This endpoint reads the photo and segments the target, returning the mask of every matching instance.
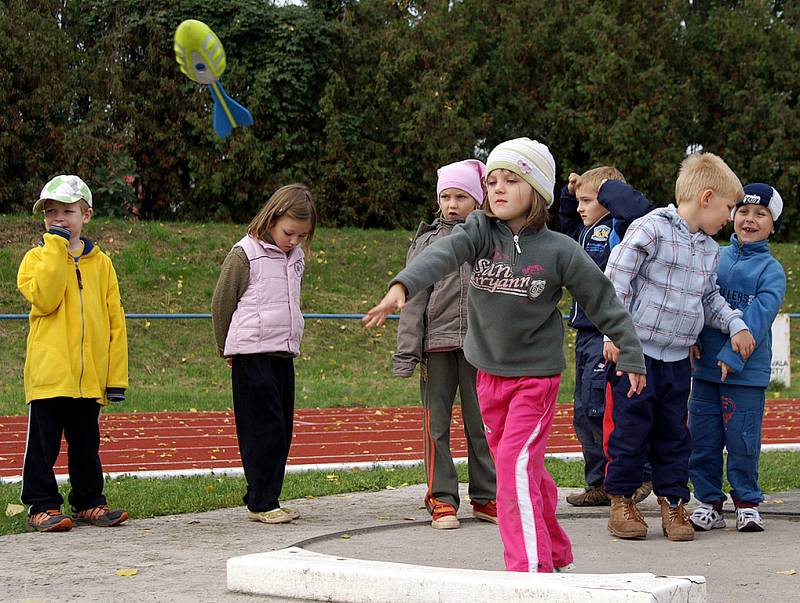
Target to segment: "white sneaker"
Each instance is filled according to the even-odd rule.
[[[764,531],[764,523],[757,509],[755,508],[736,508],[737,520],[737,530],[740,532],[757,532]]]
[[[714,509],[712,505],[705,503],[701,503],[691,514],[689,518],[691,523],[696,530],[700,530],[709,531],[713,529],[725,528],[726,524],[725,520],[721,512]]]
[[[559,573],[571,573],[575,571],[576,570],[576,566],[574,563],[570,563],[564,566],[554,568],[554,572]]]

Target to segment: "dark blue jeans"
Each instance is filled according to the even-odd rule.
[[[593,487],[602,485],[605,478],[606,459],[603,448],[603,422],[607,373],[603,353],[603,336],[599,331],[592,329],[579,329],[576,334],[575,351],[575,380],[573,426],[581,445],[585,466],[584,470],[586,483]]]
[[[725,500],[726,496],[722,489],[723,463],[723,449],[727,449],[727,477],[732,489],[731,496],[735,504],[757,505],[764,500],[758,484],[758,468],[761,444],[761,431],[765,402],[764,389],[750,386],[719,384],[694,378],[689,403],[689,427],[692,437],[692,447],[689,465],[690,476],[694,485],[696,498],[702,502],[711,503]]]

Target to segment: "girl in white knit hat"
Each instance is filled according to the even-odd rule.
[[[474,212],[447,237],[431,245],[395,277],[385,298],[364,317],[368,327],[379,326],[394,308],[402,309],[406,301],[466,261],[472,265],[468,304],[469,326],[464,346],[465,358],[478,369],[477,390],[489,446],[494,457],[497,474],[497,511],[507,570],[527,572],[548,572],[573,569],[571,542],[556,520],[557,488],[544,466],[545,444],[552,425],[561,373],[565,367],[562,317],[557,305],[566,286],[596,326],[622,349],[616,368],[630,376],[630,396],[645,385],[643,353],[630,316],[617,298],[611,283],[574,240],[546,228],[547,210],[553,202],[555,163],[547,145],[525,137],[503,142],[490,153],[487,162],[488,207]]]

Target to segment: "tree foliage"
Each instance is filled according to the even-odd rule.
[[[700,148],[721,154],[745,181],[766,181],[776,186],[786,201],[783,237],[793,237],[800,213],[792,202],[800,192],[798,89],[800,7],[778,0],[613,0],[558,2],[539,0],[308,0],[305,6],[278,6],[264,0],[70,0],[10,0],[0,5],[0,132],[0,212],[27,209],[42,183],[58,172],[79,172],[98,193],[98,212],[134,212],[151,218],[249,219],[277,187],[290,181],[306,181],[316,193],[322,219],[328,224],[384,227],[407,226],[432,214],[437,166],[468,157],[484,158],[493,145],[509,137],[530,136],[548,144],[556,157],[559,178],[602,164],[616,164],[629,180],[661,205],[672,201],[675,173],[687,150]],[[219,141],[211,126],[212,101],[207,90],[179,73],[173,57],[173,34],[178,23],[190,17],[207,22],[222,40],[229,58],[222,81],[229,94],[253,113],[256,123]]]

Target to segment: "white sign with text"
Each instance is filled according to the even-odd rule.
[[[791,384],[791,375],[790,352],[791,341],[790,330],[790,318],[788,314],[783,313],[778,315],[772,325],[772,357],[770,382],[782,382],[787,389]]]

